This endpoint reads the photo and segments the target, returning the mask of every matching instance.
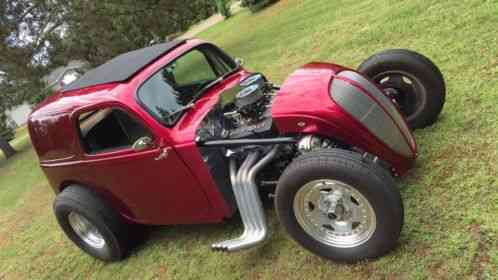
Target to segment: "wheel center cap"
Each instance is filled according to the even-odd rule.
[[[319,207],[321,212],[326,215],[329,219],[337,221],[342,221],[346,219],[350,216],[350,209],[344,201],[344,195],[340,190],[336,190],[329,192],[321,192],[320,197],[320,202]]]

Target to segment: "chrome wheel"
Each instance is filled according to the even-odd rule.
[[[324,179],[322,180],[315,180],[308,183],[301,187],[295,196],[293,204],[293,208],[297,221],[307,234],[316,240],[324,244],[336,247],[345,248],[349,248],[358,246],[368,241],[376,230],[376,215],[371,205],[368,201],[361,193],[351,186],[336,180]]]
[[[70,212],[68,216],[68,220],[71,227],[76,234],[88,245],[96,249],[102,249],[106,246],[106,242],[102,235],[99,231],[88,219],[81,215],[75,212]]]

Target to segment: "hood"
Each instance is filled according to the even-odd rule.
[[[272,116],[292,114],[306,114],[311,113],[317,110],[334,110],[336,106],[331,102],[323,103],[323,99],[330,100],[329,94],[329,89],[330,83],[334,76],[345,68],[338,65],[325,63],[315,63],[305,65],[294,72],[284,81],[276,97],[272,107]]]

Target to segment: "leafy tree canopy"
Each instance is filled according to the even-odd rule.
[[[146,46],[153,42],[159,42],[186,29],[193,23],[211,15],[217,9],[213,0],[196,0],[192,1],[176,0],[102,0],[98,1],[80,0],[1,0],[0,5],[0,67],[0,100],[3,106],[7,107],[27,101],[33,104],[41,100],[47,93],[43,79],[50,71],[73,60],[84,60],[94,67],[121,53]]]

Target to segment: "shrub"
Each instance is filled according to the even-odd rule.
[[[0,138],[5,139],[3,140],[9,141],[13,139],[15,134],[14,129],[12,126],[8,125],[7,120],[7,116],[3,113],[0,112]]]
[[[230,5],[230,1],[228,0],[216,0],[217,10],[220,14],[227,18],[231,16]]]
[[[276,0],[242,0],[241,2],[241,6],[244,7],[248,7],[251,11],[252,12],[256,12],[262,9],[268,5],[272,3],[278,1]]]

